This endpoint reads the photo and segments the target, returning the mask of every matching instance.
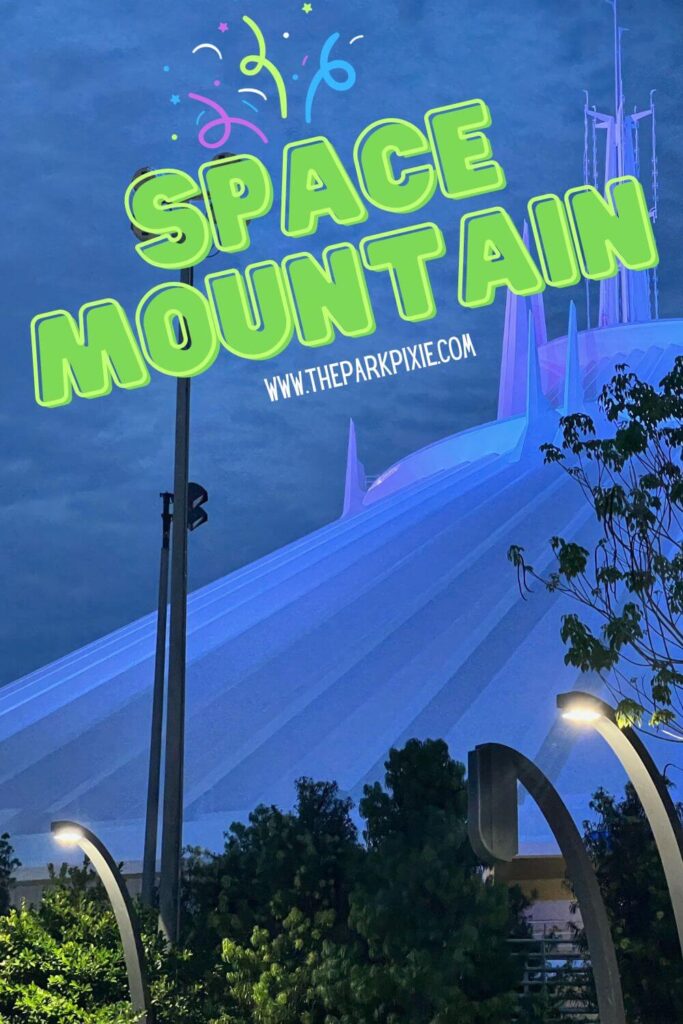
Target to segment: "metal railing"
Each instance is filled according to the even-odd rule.
[[[510,940],[515,956],[524,959],[523,979],[519,989],[520,1008],[534,1004],[545,1011],[541,1018],[545,1024],[580,1024],[600,1024],[594,997],[590,958],[571,936],[540,936]]]

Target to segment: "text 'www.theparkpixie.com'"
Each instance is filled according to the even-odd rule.
[[[265,378],[263,382],[270,402],[275,402],[380,379],[461,361],[478,355],[468,333],[457,336],[390,349],[374,354],[367,354],[353,359],[341,360]]]

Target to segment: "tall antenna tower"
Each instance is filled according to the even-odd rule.
[[[613,9],[614,88],[614,113],[604,113],[589,104],[589,93],[585,91],[584,118],[584,153],[583,164],[584,182],[603,188],[610,179],[627,174],[640,178],[640,121],[651,117],[651,135],[652,161],[650,218],[654,224],[657,218],[658,196],[658,177],[656,147],[656,124],[654,98],[654,90],[650,92],[648,109],[626,114],[622,70],[622,36],[626,30],[618,24],[618,0],[605,0]],[[631,271],[620,265],[618,275],[601,283],[597,327],[611,326],[616,324],[648,321],[659,316],[658,282],[656,268],[651,271]],[[605,132],[605,150],[604,169],[601,183],[598,162],[597,131]],[[586,288],[587,323],[590,327],[590,286]]]

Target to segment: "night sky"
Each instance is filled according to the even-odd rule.
[[[313,11],[304,14],[301,0],[214,0],[207,2],[104,0],[21,3],[11,0],[3,6],[2,118],[0,139],[4,162],[3,370],[1,374],[3,606],[0,640],[0,682],[7,682],[152,610],[156,601],[160,491],[171,488],[175,380],[155,374],[150,387],[55,409],[38,408],[33,396],[29,325],[34,314],[114,296],[131,315],[144,292],[170,276],[145,265],[136,254],[122,199],[133,172],[141,166],[178,166],[193,174],[208,155],[196,140],[200,106],[186,97],[191,90],[213,97],[234,115],[252,119],[270,138],[265,146],[248,130],[236,128],[226,149],[253,152],[267,163],[276,185],[276,206],[253,228],[250,251],[211,258],[206,273],[306,249],[318,255],[327,244],[430,219],[441,225],[449,254],[431,268],[438,310],[436,319],[412,326],[400,321],[385,274],[370,281],[378,331],[369,339],[338,339],[326,349],[307,351],[295,342],[271,364],[244,362],[222,351],[212,368],[193,382],[191,477],[208,487],[210,522],[190,538],[190,583],[196,588],[328,522],[341,512],[349,416],[357,421],[360,457],[371,475],[424,444],[495,416],[504,298],[485,310],[467,311],[456,304],[458,223],[464,211],[501,203],[520,225],[528,197],[563,190],[582,181],[584,88],[601,110],[612,110],[611,8],[600,0],[495,0],[478,4],[459,0],[378,2],[311,0]],[[332,139],[348,168],[355,136],[379,117],[400,116],[421,125],[428,108],[481,96],[491,107],[493,153],[506,170],[507,190],[461,204],[436,196],[426,208],[405,219],[370,210],[369,221],[352,229],[328,225],[302,241],[282,238],[278,229],[281,148],[286,142],[322,133]],[[656,88],[661,193],[658,225],[662,316],[683,315],[680,186],[683,6],[678,0],[621,0],[626,108],[647,107],[649,91]],[[273,404],[267,400],[262,376],[467,331],[476,345],[479,359]],[[240,58],[253,51],[253,36],[240,19],[245,13],[257,21],[267,37],[269,57],[282,71],[289,92],[290,118],[280,121],[271,80],[240,75]],[[358,73],[355,87],[341,94],[321,85],[314,102],[312,125],[304,123],[304,99],[325,39],[340,32],[332,57],[350,60]],[[551,334],[562,333],[570,292],[545,293]],[[236,92],[243,86],[264,89],[269,100]],[[224,60],[209,49],[191,52],[202,41],[219,46]]]

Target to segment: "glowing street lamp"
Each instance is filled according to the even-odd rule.
[[[54,839],[63,846],[79,847],[92,863],[105,889],[115,915],[122,943],[128,979],[131,1003],[136,1014],[136,1024],[153,1024],[153,1015],[150,1004],[149,992],[144,961],[144,953],[136,914],[127,888],[118,868],[109,851],[95,835],[82,825],[71,821],[57,821],[52,823],[51,830]]]
[[[630,727],[621,728],[618,724],[615,709],[591,694],[574,691],[557,695],[557,705],[564,719],[579,726],[590,726],[606,741],[624,768],[639,798],[653,833],[667,882],[682,952],[683,948],[683,829],[665,780],[636,731]]]

